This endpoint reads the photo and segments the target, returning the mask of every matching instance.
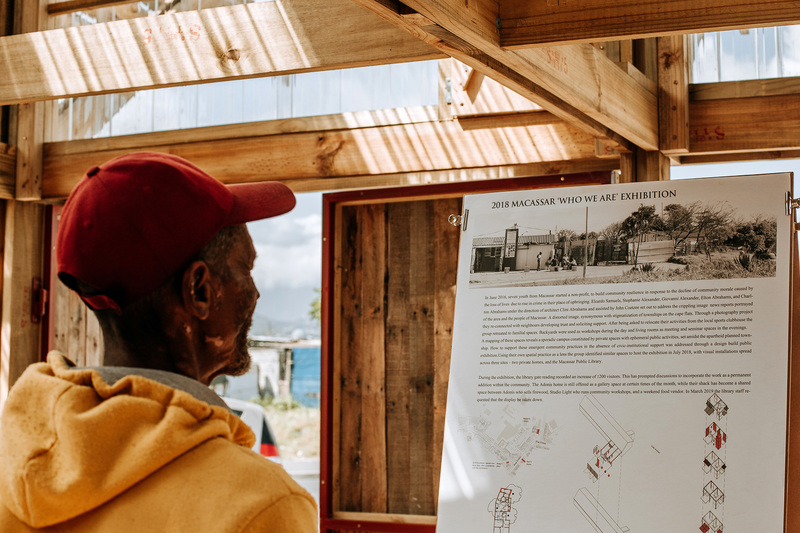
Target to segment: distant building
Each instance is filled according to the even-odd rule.
[[[213,381],[211,386],[217,393],[228,397],[246,400],[261,398],[291,398],[307,407],[319,407],[321,386],[321,353],[319,340],[303,340],[297,341],[268,337],[255,337],[248,340],[252,363],[250,370],[243,376],[220,376]]]
[[[535,235],[514,235],[513,231],[509,236],[509,231],[517,228],[508,228],[506,236],[496,237],[481,237],[473,239],[471,257],[471,272],[499,272],[507,268],[512,271],[517,270],[534,270],[538,268],[545,269],[545,263],[554,256],[557,239],[553,234]],[[537,259],[538,253],[542,253],[541,257]]]

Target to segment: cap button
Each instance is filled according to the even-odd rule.
[[[87,175],[88,177],[92,177],[96,175],[100,170],[100,166],[96,166],[87,171]]]

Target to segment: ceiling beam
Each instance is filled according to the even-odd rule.
[[[16,151],[3,143],[0,143],[0,199],[13,199],[15,195],[16,179]]]
[[[738,98],[800,94],[800,77],[783,77],[755,80],[705,83],[701,84],[690,84],[688,89],[691,101],[710,100],[732,98]]]
[[[286,127],[286,121],[273,121],[252,125],[237,138],[222,139],[215,132],[217,128],[204,128],[207,139],[196,133],[172,132],[169,136],[150,134],[117,138],[110,143],[105,139],[49,144],[45,145],[43,199],[50,200],[66,197],[86,170],[111,158],[135,150],[166,151],[187,158],[226,183],[240,183],[265,180],[278,180],[289,184],[314,182],[323,190],[339,180],[380,182],[382,175],[456,173],[482,168],[532,166],[540,171],[550,164],[555,168],[564,168],[563,162],[596,160],[594,137],[553,117],[543,122],[534,111],[529,118],[523,114],[465,121],[411,120],[400,116],[393,124],[382,112],[373,112],[375,116],[384,115],[377,126],[345,129],[315,130],[315,119],[295,119],[291,133],[282,133],[276,126]],[[338,119],[330,117],[331,125],[342,123],[358,124],[347,115]],[[598,169],[612,166],[613,162],[597,160]],[[263,127],[263,135],[256,134],[259,127]]]
[[[657,63],[660,151],[666,154],[676,154],[688,152],[689,146],[689,93],[688,89],[689,69],[689,61],[686,53],[688,49],[685,35],[661,37],[657,38]]]
[[[52,16],[75,12],[115,6],[119,5],[130,4],[132,0],[67,0],[48,4],[47,9],[48,14]]]
[[[489,0],[476,0],[466,3],[461,0],[407,0],[408,7],[415,11],[413,19],[404,14],[405,5],[391,4],[390,0],[353,0],[483,74],[526,97],[551,112],[597,137],[625,146],[631,143],[650,150],[658,149],[658,123],[656,95],[620,68],[601,51],[588,44],[510,51],[500,47],[497,26],[497,4]]]
[[[694,101],[690,103],[689,109],[690,135],[689,154],[709,154],[727,152],[752,152],[800,149],[800,94],[792,94],[743,98],[728,98]]]
[[[606,0],[499,0],[500,26],[500,45],[507,48],[642,38],[687,33],[699,33],[740,28],[774,26],[800,23],[800,10],[795,0],[766,0],[758,2],[746,0],[620,0],[610,3]]]
[[[206,82],[442,58],[444,54],[430,47],[346,0],[277,0],[277,1],[216,8],[9,36],[0,38],[0,61],[6,74],[0,78],[0,105]]]

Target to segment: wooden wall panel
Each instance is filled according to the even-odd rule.
[[[338,469],[334,493],[338,500],[333,506],[338,510],[361,510],[360,427],[362,423],[360,377],[359,379],[360,365],[359,357],[363,349],[360,343],[361,321],[361,307],[359,303],[361,283],[360,260],[362,245],[359,233],[359,222],[358,212],[344,208],[341,221],[345,241],[341,257],[342,278],[341,289],[341,339],[339,375],[335,381],[339,384],[340,412],[340,441],[337,456]]]
[[[432,463],[435,467],[433,473],[433,493],[438,501],[439,478],[444,436],[445,414],[449,379],[450,359],[452,345],[456,289],[457,267],[460,227],[456,227],[449,223],[446,217],[450,214],[458,214],[462,212],[462,202],[460,198],[437,200],[436,215],[433,219],[432,227],[433,233],[434,257],[442,258],[433,265],[433,295],[434,299],[433,332],[433,447]],[[453,258],[451,262],[443,258]]]
[[[410,345],[411,341],[410,292],[410,272],[407,261],[411,253],[411,237],[408,225],[411,218],[410,201],[390,205],[391,216],[387,225],[389,244],[389,257],[387,263],[392,266],[392,275],[387,278],[387,293],[391,298],[387,311],[386,381],[387,393],[386,426],[392,448],[391,459],[388,464],[388,484],[389,506],[394,513],[411,513],[411,503],[408,498],[411,488],[411,459],[410,434],[414,428],[411,416],[411,390],[409,386],[411,375]]]
[[[373,204],[360,208],[362,251],[359,261],[362,280],[360,302],[362,349],[357,367],[360,371],[362,425],[360,429],[360,469],[362,473],[361,509],[370,512],[385,512],[387,508],[386,474],[387,470],[387,437],[385,423],[386,400],[385,389],[385,307],[384,282],[386,267],[386,256],[385,205]]]
[[[468,185],[458,184],[332,193],[323,196],[323,308],[329,310],[323,321],[323,440],[321,480],[321,524],[323,533],[362,531],[377,533],[431,533],[435,530],[455,303],[460,228],[449,224],[448,216],[462,213],[462,194],[571,185],[611,183],[609,171],[569,175],[558,174],[511,180],[486,181]]]
[[[338,415],[340,425],[334,512],[379,513],[433,517],[436,511],[455,295],[459,229],[447,224],[447,215],[460,212],[460,199],[440,199],[343,206],[341,220],[341,275],[339,373],[333,381],[340,386]]]
[[[433,465],[433,398],[434,368],[431,348],[433,344],[433,268],[438,260],[454,260],[455,258],[436,258],[433,254],[433,218],[438,215],[444,217],[448,215],[437,213],[435,201],[411,202],[410,218],[406,222],[409,232],[410,249],[405,267],[409,270],[409,352],[407,356],[410,360],[409,391],[409,414],[413,429],[408,435],[410,454],[410,481],[409,492],[406,496],[410,507],[409,514],[432,515],[435,511],[435,502],[438,495],[433,493],[434,480],[431,472],[436,471],[438,476],[439,467]],[[390,294],[391,302],[397,301]]]

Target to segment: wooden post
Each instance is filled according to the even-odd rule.
[[[44,103],[27,103],[18,105],[16,109],[15,127],[12,132],[14,136],[13,143],[17,146],[16,163],[16,188],[15,199],[20,200],[40,200],[42,191],[42,174],[44,127]],[[45,29],[47,17],[47,0],[17,0],[16,5],[14,27],[16,34],[31,33]]]
[[[678,35],[658,38],[658,103],[659,125],[659,146],[661,151],[668,154],[679,153],[687,153],[689,149],[689,102],[688,79],[688,61],[686,55],[685,36]]]
[[[9,389],[28,365],[40,359],[41,326],[31,322],[32,300],[34,296],[32,291],[33,279],[42,277],[42,257],[44,222],[42,205],[27,205],[10,199],[5,204],[2,311],[2,326],[0,330],[0,405],[4,402]],[[18,198],[41,199],[43,128],[43,106],[39,105],[19,105],[12,115],[9,135],[11,143],[16,145],[16,194]],[[46,19],[46,0],[18,0],[16,4],[14,24],[15,33],[27,33],[41,30]]]
[[[29,364],[39,361],[41,329],[40,325],[31,323],[31,315],[33,296],[32,288],[33,278],[42,276],[43,206],[35,204],[12,201],[6,201],[5,206],[5,231],[3,291],[2,298],[2,327],[0,331],[0,405],[4,402],[9,389]]]
[[[13,18],[10,2],[0,2],[0,37],[13,34]],[[8,144],[8,132],[10,116],[10,106],[0,106],[0,144]],[[0,153],[5,150],[0,149]]]
[[[646,38],[644,39],[637,39],[633,41],[633,63],[646,77],[655,82],[658,76],[657,47],[656,38]]]
[[[670,160],[660,152],[656,151],[646,151],[635,147],[633,152],[620,154],[620,183],[628,183],[646,181],[660,181],[669,180],[670,174],[669,170],[670,166]]]

